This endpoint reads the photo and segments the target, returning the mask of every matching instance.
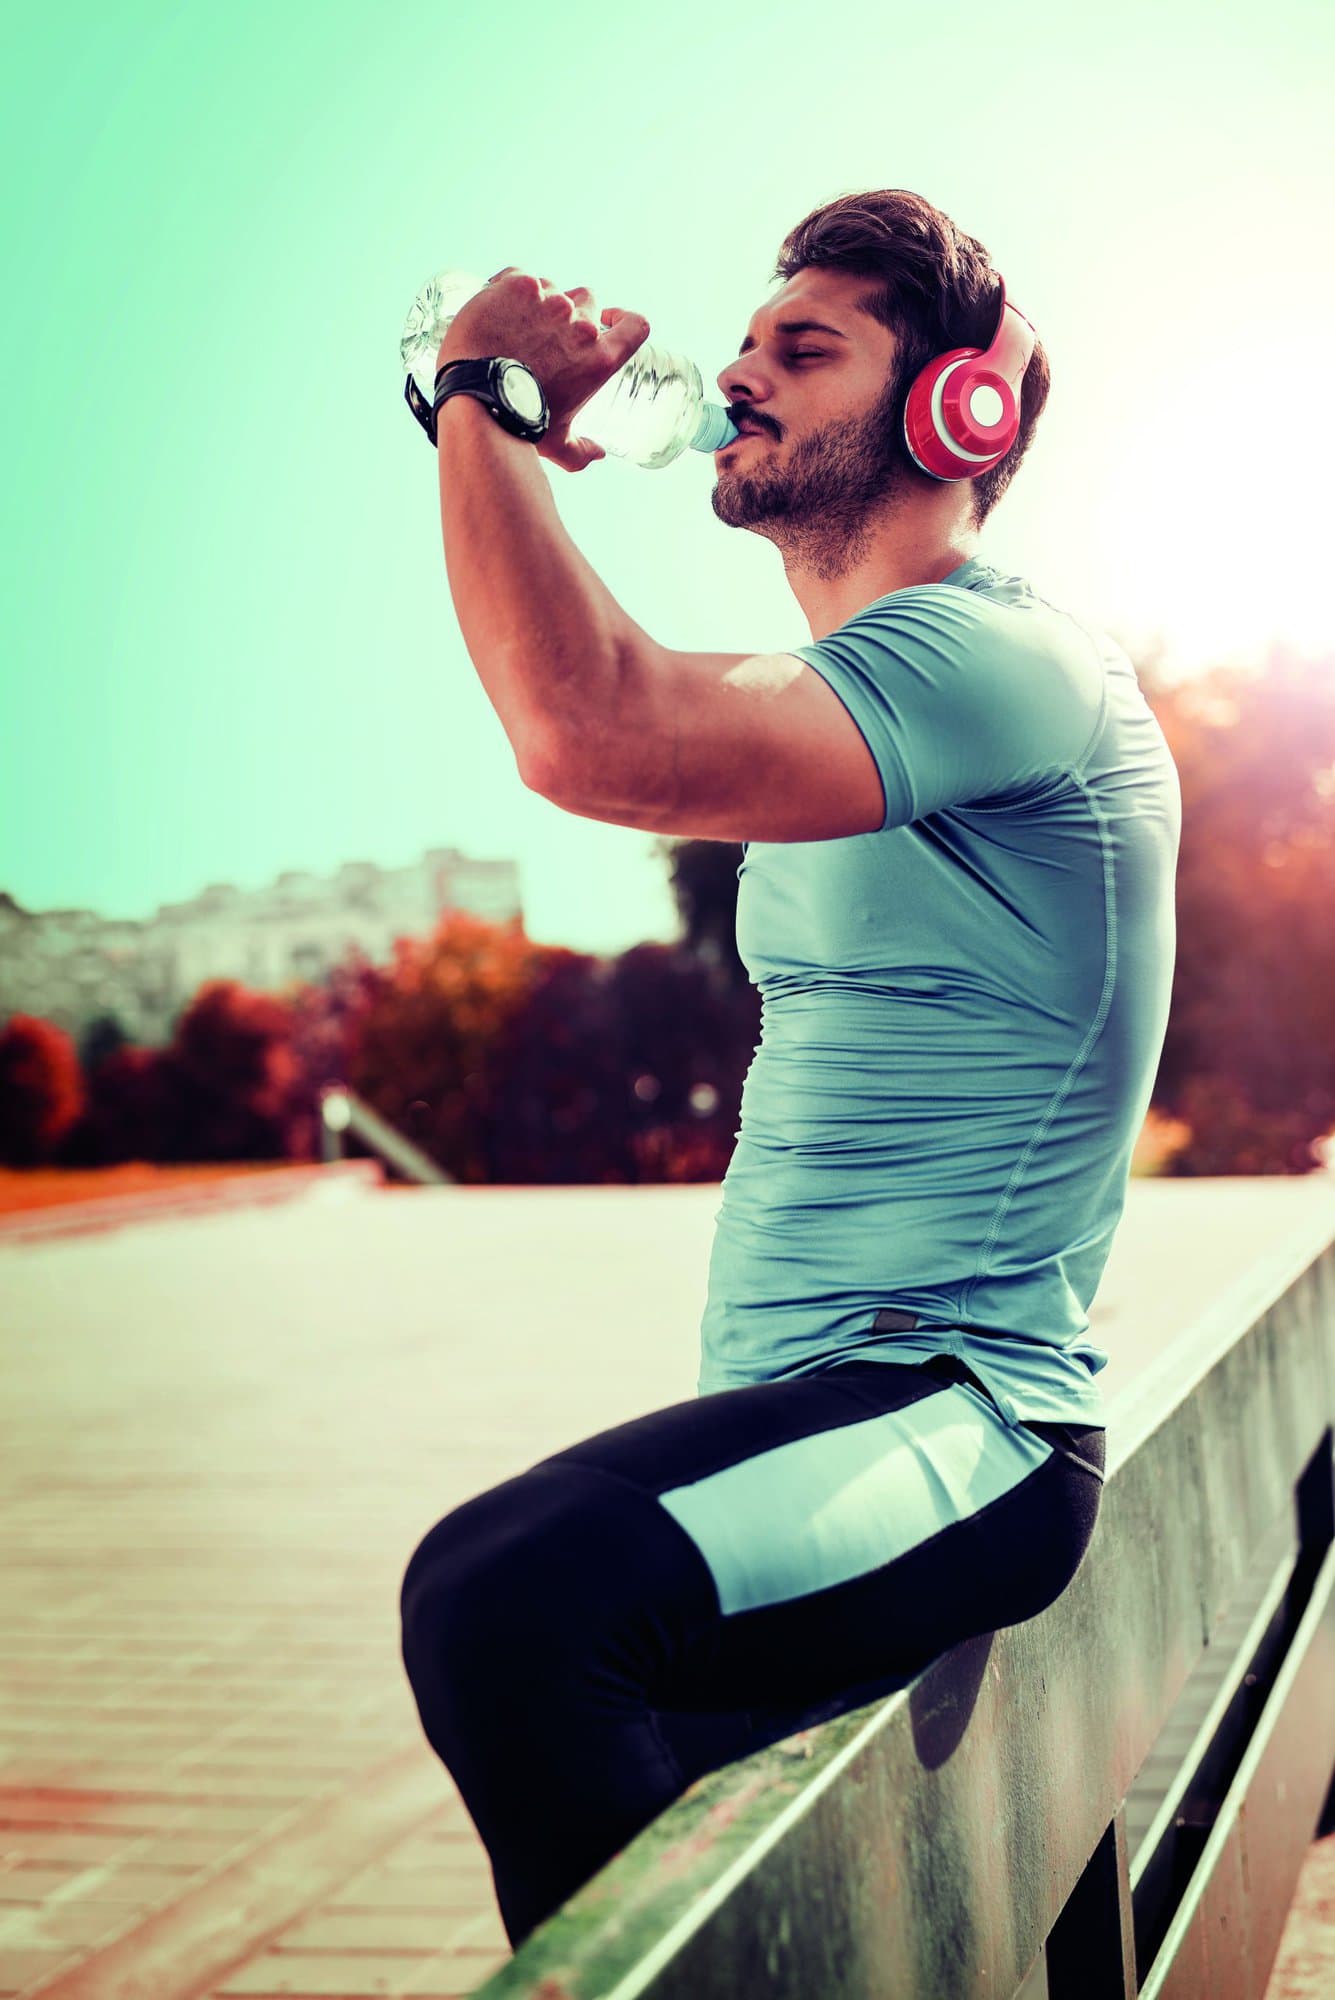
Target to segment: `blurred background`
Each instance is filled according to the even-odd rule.
[[[508,262],[646,314],[653,342],[694,357],[708,384],[735,353],[790,226],[835,194],[888,186],[920,191],[983,242],[1048,349],[1054,386],[1025,465],[982,534],[979,553],[1123,640],[1174,749],[1184,794],[1173,1015],[1135,1172],[1303,1175],[1323,1165],[1334,1126],[1335,644],[1328,580],[1332,262],[1332,11],[1313,4],[1130,3],[1083,19],[1047,0],[1009,16],[975,3],[902,16],[837,3],[620,13],[583,4],[431,13],[354,0],[209,9],[125,0],[26,15],[8,31],[0,157],[5,173],[8,602],[0,744],[0,1145],[11,1203],[44,1198],[42,1173],[318,1159],[320,1092],[342,1081],[459,1181],[717,1180],[730,1156],[760,1009],[732,942],[740,847],[655,838],[566,815],[527,789],[461,640],[442,558],[435,457],[404,403],[397,340],[418,286],[444,265],[489,274]],[[691,452],[656,474],[608,458],[578,478],[546,467],[566,528],[631,616],[669,646],[779,651],[810,638],[773,546],[715,520],[712,460]]]

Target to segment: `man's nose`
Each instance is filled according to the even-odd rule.
[[[763,389],[754,370],[747,370],[740,360],[726,365],[715,378],[719,390],[730,403],[745,402],[750,405],[764,400]]]

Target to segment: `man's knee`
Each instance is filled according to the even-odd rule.
[[[470,1656],[485,1659],[508,1641],[544,1634],[560,1619],[563,1599],[578,1572],[584,1513],[589,1505],[585,1478],[578,1469],[545,1462],[458,1505],[429,1530],[410,1556],[400,1589],[400,1611],[405,1661],[411,1673],[410,1653],[439,1664],[444,1645],[457,1663]]]
[[[485,1616],[486,1607],[504,1587],[502,1571],[519,1532],[513,1499],[504,1488],[495,1488],[466,1500],[434,1524],[417,1545],[406,1566],[400,1592],[400,1616],[405,1643],[427,1625],[436,1633],[445,1624],[467,1630]]]

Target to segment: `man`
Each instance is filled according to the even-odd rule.
[[[902,1685],[963,1638],[1033,1617],[1067,1588],[1094,1532],[1104,1468],[1103,1351],[1085,1338],[1161,1050],[1172,975],[1180,799],[1172,759],[1123,652],[977,555],[978,530],[1023,457],[1047,392],[1047,362],[978,244],[920,197],[894,189],[837,199],[799,224],[719,390],[751,430],[718,452],[714,513],[775,542],[813,639],[785,654],[689,653],[655,643],[622,609],[562,531],[538,454],[576,471],[602,455],[574,426],[579,407],[646,337],[647,325],[522,273],[499,274],[449,328],[440,363],[510,355],[533,369],[552,414],[536,448],[469,393],[447,394],[437,413],[445,558],[465,641],[531,786],[574,813],[658,832],[742,842],[737,944],[765,1004],[711,1257],[698,1396],[577,1443],[446,1515],[415,1549],[402,1586],[403,1656],[427,1737],[450,1770],[490,1854],[502,1918],[516,1944],[697,1777],[799,1727]],[[954,350],[990,351],[1006,325],[1017,334],[1005,448],[923,462],[931,369]]]

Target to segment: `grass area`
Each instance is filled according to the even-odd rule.
[[[0,1214],[39,1209],[96,1198],[132,1194],[173,1186],[190,1185],[243,1175],[288,1170],[299,1162],[282,1161],[163,1164],[136,1161],[100,1168],[66,1168],[0,1169]]]

